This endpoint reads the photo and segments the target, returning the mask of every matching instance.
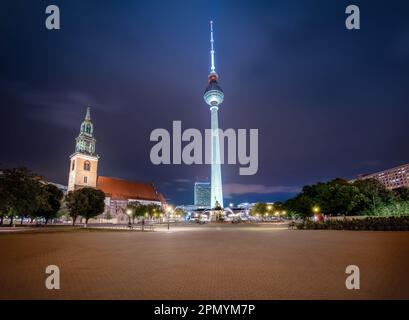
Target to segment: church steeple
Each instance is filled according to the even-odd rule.
[[[68,186],[68,191],[72,191],[84,187],[91,187],[96,188],[97,184],[97,173],[99,156],[96,153],[95,145],[96,141],[93,135],[93,124],[91,120],[91,108],[89,105],[86,110],[86,114],[80,128],[80,132],[76,139],[75,152],[70,157],[70,166]]]
[[[93,125],[91,120],[90,111],[91,106],[88,106],[86,111],[86,115],[80,129],[80,134],[83,134],[92,137],[93,133]]]
[[[90,112],[91,106],[87,106],[87,108],[85,120],[91,121]]]
[[[95,144],[96,140],[93,136],[93,125],[91,119],[90,111],[91,107],[89,106],[88,106],[86,111],[86,115],[81,125],[80,129],[80,133],[78,137],[76,139],[76,143],[75,152],[81,153],[94,156],[95,154]]]

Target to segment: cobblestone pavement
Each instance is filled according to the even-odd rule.
[[[388,298],[409,299],[409,232],[308,231],[287,230],[266,225],[209,225],[205,226],[173,227],[170,231],[140,232],[118,231],[95,231],[79,230],[55,232],[0,234],[1,259],[0,264],[0,299],[316,299],[377,299]],[[345,267],[352,264],[359,266],[361,275],[361,289],[353,291],[345,289]],[[47,290],[44,285],[46,277],[45,270],[47,265],[58,265],[61,272],[61,290]]]

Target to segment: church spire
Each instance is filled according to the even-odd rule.
[[[88,105],[86,111],[85,121],[86,120],[91,121],[90,112],[91,106]]]
[[[76,146],[75,151],[81,153],[91,155],[95,155],[95,139],[93,136],[93,124],[91,120],[90,111],[91,107],[87,105],[86,114],[86,115],[81,125],[80,129],[80,133],[76,140]]]

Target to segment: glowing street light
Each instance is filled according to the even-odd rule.
[[[128,226],[131,230],[132,226],[131,219],[132,212],[133,212],[131,208],[128,208],[126,211],[127,216],[128,214]]]
[[[321,209],[317,206],[315,206],[314,205],[313,210],[314,213],[318,213],[320,210]]]
[[[170,227],[170,215],[173,211],[173,207],[169,205],[168,205],[166,209],[167,213],[167,221],[168,223],[167,228],[169,231]]]

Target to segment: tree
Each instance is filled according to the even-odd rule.
[[[131,207],[132,213],[132,220],[134,224],[134,222],[136,218],[144,217],[147,210],[146,205],[143,205],[139,202],[135,201],[128,205],[129,206]]]
[[[78,216],[82,216],[85,220],[85,226],[87,226],[89,219],[99,215],[104,212],[105,206],[105,194],[100,190],[88,187],[85,187],[78,190],[72,191],[69,192],[66,199],[66,204],[71,216],[73,220],[73,226]]]
[[[296,197],[289,199],[284,203],[284,207],[289,211],[304,218],[312,215],[312,208],[316,205],[314,201],[315,201],[312,197],[301,192],[301,193],[296,196]]]
[[[103,191],[96,189],[88,187],[84,187],[83,189],[77,190],[86,196],[87,200],[87,204],[86,208],[81,214],[81,216],[85,218],[85,227],[87,227],[88,221],[89,219],[97,216],[103,213],[105,208],[105,195]]]
[[[393,192],[398,200],[403,201],[409,201],[409,188],[407,187],[401,187],[394,189]]]
[[[63,197],[63,192],[55,186],[51,184],[47,184],[42,186],[44,194],[45,201],[41,207],[37,211],[35,215],[41,217],[45,219],[45,224],[47,224],[49,220],[55,218],[61,206],[61,201]]]
[[[313,214],[313,207],[319,207],[322,213],[331,214],[345,214],[347,215],[356,213],[359,205],[363,198],[358,188],[344,179],[337,178],[325,183],[319,183],[312,185],[304,186],[300,194],[298,194],[295,198],[287,200],[284,205],[287,210],[305,217]]]
[[[153,203],[149,203],[151,204],[146,205],[146,211],[150,217],[159,215],[164,212],[163,211],[161,206]]]
[[[2,210],[2,216],[7,215],[10,219],[10,225],[13,225],[15,215],[19,215],[23,224],[23,217],[34,215],[40,207],[45,205],[45,199],[40,180],[42,178],[25,168],[14,168],[8,169],[0,170],[0,210]]]
[[[267,204],[265,203],[258,202],[251,208],[249,214],[253,216],[258,215],[264,215],[267,211]]]
[[[359,190],[362,195],[362,198],[358,205],[358,212],[366,212],[370,214],[374,214],[378,208],[386,204],[392,203],[395,198],[393,192],[387,189],[382,183],[375,179],[368,179],[364,180],[358,180],[353,183]]]
[[[74,191],[69,191],[66,197],[66,206],[69,212],[69,214],[72,219],[72,225],[74,226],[77,219],[83,212],[87,210],[88,202],[88,200],[85,194],[81,192],[78,192],[81,190],[78,190]]]
[[[186,213],[186,211],[184,209],[180,208],[176,208],[174,212],[175,215],[178,216],[183,217],[181,218],[185,219]]]
[[[337,178],[327,182],[304,186],[301,192],[295,197],[286,201],[283,206],[292,214],[295,213],[305,217],[313,214],[312,209],[316,206],[320,208],[320,212],[327,214],[338,214],[353,215],[357,214],[364,215],[374,215],[383,214],[388,210],[394,210],[397,212],[404,212],[406,206],[399,204],[405,199],[409,199],[409,190],[405,188],[397,190],[393,192],[387,189],[382,183],[375,179],[359,180],[352,183],[341,178]]]

